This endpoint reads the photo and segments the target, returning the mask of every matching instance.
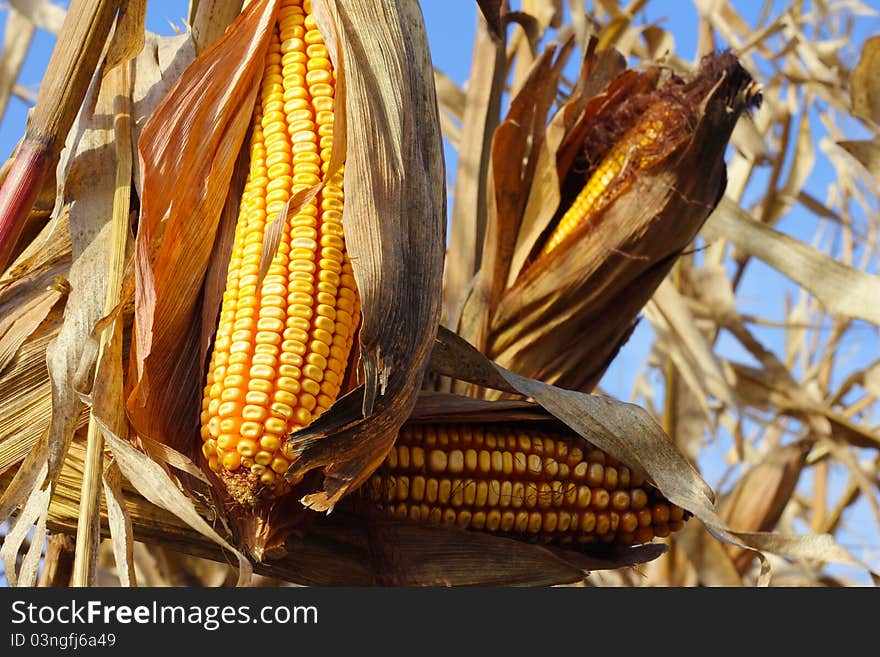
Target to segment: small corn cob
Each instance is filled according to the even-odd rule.
[[[258,276],[265,227],[278,218],[288,200],[297,192],[320,182],[327,173],[332,148],[335,74],[308,0],[282,0],[270,44],[253,119],[249,173],[240,208],[216,338],[204,390],[201,423],[202,451],[211,469],[220,475],[234,499],[245,506],[254,504],[258,494],[272,497],[290,488],[282,476],[295,458],[283,445],[287,434],[310,423],[333,403],[339,393],[359,317],[359,299],[342,231],[343,188],[341,171],[333,175],[316,198],[287,220],[279,248],[261,283]]]
[[[579,436],[520,429],[505,424],[413,424],[404,427],[384,463],[361,489],[361,496],[396,517],[466,528],[561,545],[616,542],[622,544],[644,543],[681,529],[687,516],[683,509],[666,501],[658,491],[635,475],[612,456],[584,442]]]
[[[671,100],[651,106],[635,124],[617,141],[592,174],[572,204],[559,221],[556,227],[542,247],[541,255],[545,255],[559,246],[574,230],[591,216],[605,208],[621,189],[621,184],[637,172],[651,167],[668,154],[661,140],[664,131],[669,131],[672,122],[679,118],[671,106]]]

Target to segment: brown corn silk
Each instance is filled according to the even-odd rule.
[[[250,169],[242,200],[215,342],[205,385],[201,419],[202,451],[211,469],[218,474],[237,503],[252,506],[260,495],[274,496],[288,491],[291,485],[281,476],[296,458],[285,441],[286,435],[309,424],[335,401],[343,382],[359,316],[358,294],[342,231],[343,171],[329,172],[333,139],[335,73],[308,0],[282,0],[270,41],[253,121],[250,145]],[[287,216],[287,204],[295,195],[321,183],[325,183],[315,197]],[[272,222],[285,222],[275,255],[263,253]],[[261,279],[261,258],[268,255],[273,258]]]

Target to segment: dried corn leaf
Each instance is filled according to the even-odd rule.
[[[116,570],[121,586],[126,587],[137,586],[137,581],[134,563],[134,537],[131,517],[126,506],[125,497],[122,488],[122,474],[116,462],[111,462],[105,469],[103,476],[104,497],[107,511],[107,522],[112,541],[112,545]]]
[[[7,284],[0,283],[0,375],[14,356],[19,348],[47,316],[55,305],[68,291],[64,281],[70,265],[70,238],[63,230],[49,224],[23,252],[8,272]],[[67,228],[67,215],[65,211],[63,219],[63,228]]]
[[[675,349],[682,352],[687,368],[694,372],[699,383],[694,391],[713,396],[735,411],[740,410],[735,392],[726,380],[721,363],[714,353],[707,339],[698,329],[683,297],[667,279],[656,290],[648,307],[657,311],[675,335]]]
[[[1,504],[4,518],[12,508],[23,502],[27,508],[36,503],[47,505],[25,516],[40,530],[45,526],[48,503],[81,412],[81,403],[74,389],[74,377],[93,327],[103,315],[107,280],[104,275],[111,236],[111,219],[115,192],[116,160],[111,146],[114,140],[113,116],[114,90],[100,88],[101,69],[96,75],[79,116],[68,137],[68,146],[62,156],[63,192],[58,201],[59,209],[68,203],[72,258],[69,275],[71,287],[77,291],[66,302],[63,323],[54,342],[48,347],[46,355],[52,390],[52,413],[47,432],[4,494]],[[8,543],[10,551],[19,549],[14,543]],[[22,515],[16,524],[26,521]],[[30,575],[25,572],[24,582]]]
[[[880,124],[880,83],[877,76],[877,70],[880,65],[880,34],[867,40],[863,46],[859,61],[853,70],[850,79],[850,91],[852,110],[853,115]]]
[[[51,418],[51,387],[46,366],[45,355],[47,346],[56,336],[61,324],[61,313],[56,309],[29,339],[25,341],[7,368],[0,376],[0,455],[0,472],[4,471],[23,459],[39,440]]]
[[[44,488],[34,487],[5,537],[0,553],[4,563],[4,573],[10,586],[35,587],[43,542],[45,538],[46,526],[49,504],[52,495],[53,485]],[[28,538],[31,539],[24,556],[18,568],[16,562],[20,549]]]
[[[449,242],[444,270],[443,297],[445,325],[455,328],[475,275],[480,268],[485,236],[489,240],[487,233],[487,202],[489,195],[489,182],[490,156],[500,116],[500,107],[506,71],[504,39],[492,33],[492,28],[479,16],[462,118],[462,130],[454,192]]]
[[[871,301],[880,297],[880,279],[847,266],[814,248],[754,220],[732,200],[725,197],[703,227],[702,234],[707,240],[726,239],[745,252],[758,258],[811,292],[830,311],[845,316],[864,320],[880,325],[880,308]]]
[[[57,35],[60,31],[64,21],[66,13],[63,7],[48,0],[8,0],[8,4],[17,12],[24,16],[38,28]]]
[[[192,0],[190,3],[189,22],[191,26],[193,39],[197,52],[200,53],[218,38],[219,38],[235,18],[239,15],[242,7],[242,0]]]
[[[351,395],[344,404],[336,403],[317,420],[325,427],[345,430],[324,440],[299,440],[301,455],[287,476],[324,466],[324,490],[304,498],[305,505],[324,511],[367,477],[384,458],[418,394],[439,319],[445,228],[444,168],[432,69],[420,10],[413,0],[402,2],[383,1],[369,7],[347,0],[330,7],[334,12],[345,74],[347,150],[345,176],[346,200],[344,218],[347,245],[361,298],[363,320],[358,341],[365,384],[359,393],[360,409],[353,408]]]
[[[107,280],[103,308],[105,319],[99,322],[92,334],[94,341],[94,357],[90,349],[85,349],[78,368],[76,386],[80,393],[87,393],[92,408],[87,434],[87,451],[78,523],[72,586],[93,586],[97,576],[97,561],[100,538],[100,500],[106,487],[102,485],[104,465],[104,442],[98,427],[98,419],[118,435],[127,435],[128,425],[125,415],[122,362],[123,354],[122,315],[115,311],[121,300],[128,242],[132,171],[132,150],[130,141],[131,97],[131,67],[127,59],[105,77],[97,109],[112,115],[114,124],[113,143],[115,163],[110,229],[105,269]],[[130,551],[130,529],[115,522],[112,537],[117,553],[125,557]],[[124,56],[124,45],[115,56]],[[109,103],[103,101],[104,93],[110,97]],[[87,380],[94,372],[94,382]],[[119,569],[127,570],[124,561]]]
[[[51,386],[48,376],[46,360],[46,347],[56,338],[62,322],[62,307],[56,304],[48,313],[44,321],[21,344],[4,370],[0,372],[0,472],[5,470],[22,459],[37,443],[41,435],[50,423],[51,411]],[[0,290],[0,314],[15,321],[19,303],[24,303],[34,295],[42,295],[45,286],[55,284],[59,277],[66,279],[70,267],[71,247],[66,208],[57,221],[46,225],[43,230],[24,251],[16,263],[9,271],[12,282]],[[76,422],[79,427],[86,419],[82,413]]]
[[[873,140],[843,141],[837,143],[862,164],[869,174],[880,184],[880,137]]]
[[[159,464],[155,463],[151,458],[134,448],[126,441],[114,435],[110,428],[102,425],[102,430],[121,472],[143,496],[157,506],[167,510],[182,520],[195,530],[213,541],[236,556],[239,567],[238,585],[243,585],[249,582],[252,572],[250,563],[243,554],[234,548],[209,525],[198,513],[191,499],[178,489]]]
[[[4,114],[15,83],[19,75],[32,40],[35,28],[33,22],[14,8],[9,9],[6,22],[0,61],[0,118]]]
[[[810,449],[810,443],[803,442],[777,448],[765,456],[741,478],[732,492],[724,497],[719,506],[719,513],[731,527],[741,531],[770,531],[774,529],[795,490]],[[745,573],[755,554],[728,545],[727,552],[733,560],[739,573]]]

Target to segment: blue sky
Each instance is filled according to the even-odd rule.
[[[466,81],[471,63],[471,46],[475,30],[476,6],[474,0],[423,0],[422,5],[432,54],[436,66],[461,85]],[[799,288],[763,263],[752,260],[737,295],[738,310],[743,313],[758,315],[776,321],[785,321],[784,294],[796,295]],[[696,50],[697,14],[692,2],[684,0],[649,1],[644,17],[673,33],[678,54],[687,60],[692,60]],[[623,399],[629,399],[635,375],[649,353],[652,335],[644,320],[633,337],[621,352],[602,381],[603,390]],[[172,25],[182,26],[189,4],[184,0],[148,0],[147,29],[163,34],[173,33]],[[36,92],[55,38],[38,30],[18,82]],[[27,110],[26,104],[13,96],[0,124],[0,157],[6,158],[22,134]],[[855,365],[878,358],[877,327],[861,324],[844,345]],[[778,228],[809,242],[817,225],[814,217],[796,206],[779,224]],[[700,465],[708,482],[714,486],[724,471],[722,457],[730,442],[723,438],[719,443],[705,450],[705,456]],[[824,200],[828,186],[833,182],[835,172],[820,156],[806,186],[817,199]],[[841,53],[850,64],[855,62],[860,44],[867,37],[880,31],[880,22],[875,19],[861,19],[856,23],[855,38]],[[718,351],[725,356],[750,364],[752,358],[723,332],[718,343]],[[778,328],[752,327],[757,337],[780,354],[784,332]],[[737,0],[732,3],[747,22],[754,23],[765,3],[754,0]],[[448,190],[453,190],[455,154],[446,143]],[[861,137],[858,124],[843,126],[849,138]],[[811,121],[817,139],[826,132],[813,115]],[[774,16],[789,3],[775,0],[770,16]],[[864,517],[865,509],[857,507],[850,516],[854,519]],[[879,541],[874,527],[871,539],[876,548]],[[0,9],[0,24],[5,23],[5,9]],[[766,171],[757,176],[758,181],[766,180]],[[835,374],[838,379],[846,376],[844,370]],[[875,0],[865,3],[870,6],[879,5]]]

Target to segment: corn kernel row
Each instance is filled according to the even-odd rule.
[[[574,436],[533,430],[519,430],[510,425],[414,424],[405,426],[385,461],[361,490],[361,496],[382,509],[401,518],[492,532],[561,545],[598,542],[643,543],[681,529],[685,520],[685,512],[662,497],[659,492],[611,456]]]

